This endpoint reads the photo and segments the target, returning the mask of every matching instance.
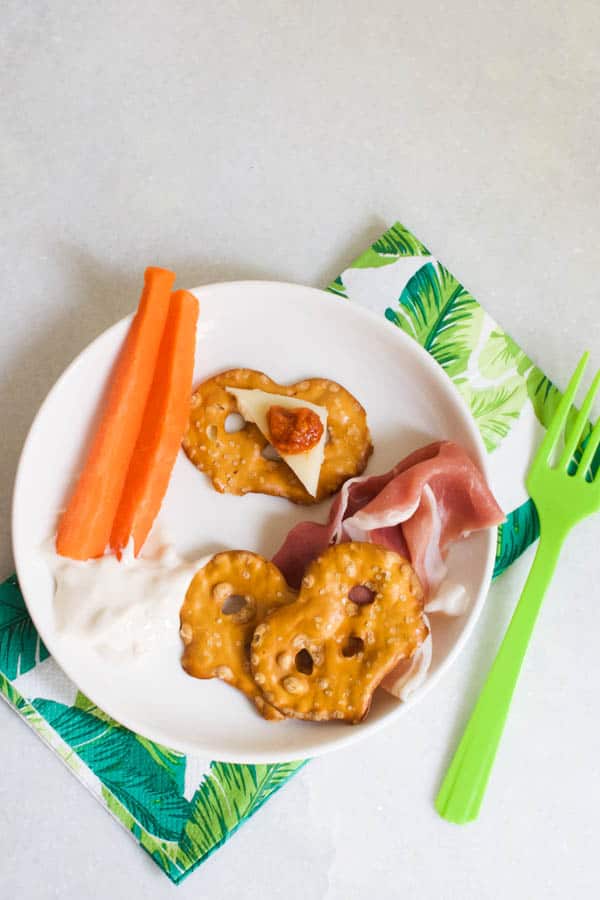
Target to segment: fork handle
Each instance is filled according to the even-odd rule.
[[[448,821],[460,824],[475,820],[478,815],[524,657],[545,593],[554,573],[566,532],[555,527],[544,530],[542,525],[541,537],[533,564],[504,638],[444,779],[435,803],[438,813]]]

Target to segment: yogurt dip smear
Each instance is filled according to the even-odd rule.
[[[113,554],[83,562],[64,558],[53,553],[50,562],[56,583],[54,605],[57,629],[63,634],[83,639],[94,650],[112,661],[121,662],[132,661],[156,647],[177,638],[179,627],[179,612],[192,577],[211,557],[206,557],[192,563],[182,561],[172,546],[167,545],[151,557],[134,557],[129,549],[120,562]]]

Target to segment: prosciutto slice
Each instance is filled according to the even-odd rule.
[[[449,545],[477,530],[500,524],[505,518],[480,471],[463,448],[452,442],[442,440],[418,449],[382,475],[356,477],[346,482],[333,503],[326,523],[303,522],[292,529],[273,559],[292,587],[299,588],[306,566],[330,544],[353,540],[377,543],[397,552],[410,560],[423,586],[426,600],[432,599],[447,574],[445,559]]]

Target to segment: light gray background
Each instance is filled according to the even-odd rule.
[[[194,0],[85,3],[9,1],[4,8],[2,111],[2,312],[0,333],[1,575],[10,573],[9,504],[18,453],[32,417],[52,382],[78,350],[135,304],[143,268],[151,262],[176,269],[182,287],[214,280],[261,277],[324,285],[393,219],[402,218],[561,384],[587,345],[600,363],[598,250],[600,227],[600,8],[595,0],[500,2],[231,2],[211,3]],[[583,524],[567,547],[531,649],[481,819],[469,828],[450,827],[435,816],[431,800],[533,557],[529,554],[494,587],[474,638],[446,680],[406,719],[368,743],[312,763],[178,890],[180,896],[350,900],[367,896],[475,900],[597,897],[600,889],[600,686],[599,521]],[[15,715],[0,704],[0,896],[8,898],[168,897],[176,890]]]

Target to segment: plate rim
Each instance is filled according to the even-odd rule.
[[[310,752],[301,751],[306,759],[330,753],[366,738],[391,725],[404,715],[435,687],[452,666],[470,639],[488,596],[494,568],[497,527],[486,529],[487,541],[486,556],[481,585],[462,631],[437,670],[428,676],[415,692],[388,714],[370,722],[366,727],[353,728],[324,744],[315,744]],[[24,460],[28,446],[35,436],[35,432],[43,410],[83,355],[99,342],[131,320],[135,313],[131,312],[107,328],[90,341],[66,366],[55,381],[38,407],[23,443],[17,467],[12,494],[11,527],[11,543],[16,573],[27,610],[38,633],[56,663],[78,689],[77,681],[54,653],[51,646],[53,639],[48,642],[40,629],[33,609],[21,584],[26,582],[15,536],[17,529],[19,488],[24,476]],[[340,309],[345,307],[354,315],[388,334],[391,325],[373,310],[323,289],[299,283],[265,279],[245,279],[239,280],[212,282],[189,289],[202,302],[202,292],[252,288],[295,290],[319,295],[319,301]],[[477,462],[489,484],[490,478],[488,453],[469,407],[450,377],[425,349],[400,328],[394,328],[399,346],[409,347],[438,378],[442,376],[462,410],[478,453]],[[145,726],[135,722],[135,716],[119,717],[119,724],[150,739],[192,756],[215,754],[191,741],[174,741],[156,729],[149,735]],[[232,753],[218,754],[219,761],[243,764],[281,763],[291,761],[289,751],[276,750],[272,752],[254,751],[248,755]]]

